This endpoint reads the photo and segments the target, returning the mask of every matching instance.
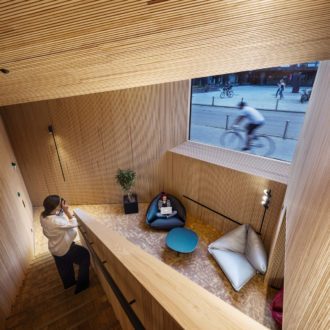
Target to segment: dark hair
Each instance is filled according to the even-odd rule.
[[[43,203],[44,208],[45,210],[41,213],[42,217],[46,217],[49,216],[52,211],[58,206],[61,201],[61,200],[60,196],[56,195],[48,195],[50,196],[46,197]]]
[[[238,105],[238,107],[242,108],[240,107],[245,107],[247,104],[248,103],[241,101]]]

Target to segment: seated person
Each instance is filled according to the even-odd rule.
[[[168,198],[167,194],[162,194],[160,197],[159,201],[158,199],[158,210],[160,211],[156,213],[157,217],[168,218],[172,217],[177,214],[177,211],[175,210],[171,210],[173,211],[169,214],[162,214],[161,212],[161,208],[164,207],[171,207],[171,203],[169,199]]]

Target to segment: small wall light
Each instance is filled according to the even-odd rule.
[[[272,195],[271,194],[271,190],[264,189],[264,195],[262,197],[261,203],[264,207],[264,211],[260,228],[258,234],[261,234],[262,229],[265,217],[266,212],[269,207],[270,200]]]

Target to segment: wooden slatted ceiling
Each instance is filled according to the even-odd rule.
[[[5,105],[126,88],[244,70],[330,58],[330,26],[329,22],[330,2],[326,0],[293,0],[289,1],[231,0],[216,1],[194,0],[172,0],[150,4],[147,0],[77,1],[1,1],[0,6],[1,14],[0,23],[0,66],[10,70],[10,74],[0,76],[0,105]]]

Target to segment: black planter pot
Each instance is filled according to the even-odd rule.
[[[137,194],[132,194],[132,195],[135,199],[135,201],[133,202],[129,202],[128,199],[128,195],[124,195],[123,200],[123,202],[125,214],[137,213],[139,212],[138,207],[138,201]]]

